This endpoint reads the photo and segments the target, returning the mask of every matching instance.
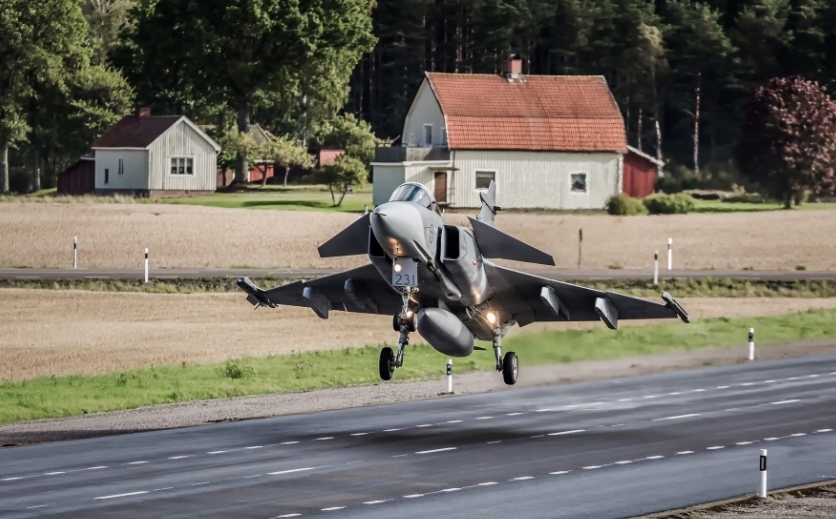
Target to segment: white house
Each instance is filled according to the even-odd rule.
[[[217,156],[220,146],[184,116],[152,116],[149,109],[145,108],[140,110],[137,116],[128,116],[119,121],[91,146],[95,154],[95,192],[100,194],[121,193],[143,196],[160,196],[189,193],[213,193],[217,186]]]
[[[609,197],[622,191],[622,164],[627,145],[623,118],[604,78],[597,76],[526,76],[521,73],[521,60],[511,57],[506,75],[426,73],[405,118],[400,147],[378,148],[374,164],[374,205],[385,202],[398,184],[416,180],[434,191],[437,201],[450,207],[473,208],[480,206],[479,192],[487,188],[493,179],[498,185],[498,206],[505,208],[602,209]]]

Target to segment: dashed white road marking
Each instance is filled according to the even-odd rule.
[[[375,500],[371,501],[363,502],[363,504],[368,505],[373,505],[385,503],[386,502],[391,500]]]
[[[291,469],[287,470],[268,473],[268,475],[279,475],[300,472],[314,470],[318,468],[323,468],[328,466],[323,466],[321,467],[308,467],[295,469]]]
[[[515,412],[513,413],[507,413],[506,416],[518,416],[524,414],[520,412]]]
[[[806,436],[806,433],[794,433],[796,434],[792,434],[791,437],[801,437]]]
[[[655,419],[653,420],[654,422],[658,421],[675,420],[689,418],[693,417],[700,416],[697,412],[693,414],[689,414],[673,416]]]
[[[678,396],[682,394],[681,392],[671,392],[667,394],[670,396]]]
[[[501,443],[501,440],[497,440],[493,441],[487,442],[488,445]]]
[[[29,478],[36,477],[37,476],[19,476],[15,477],[9,477],[0,479],[0,481],[15,481]]]
[[[314,441],[325,441],[332,440],[335,438],[331,436],[327,436],[325,437],[316,438]]]
[[[781,438],[775,437],[770,437],[768,438],[764,438],[764,441],[776,441],[780,439]]]
[[[740,385],[745,387],[754,385],[757,383],[752,382],[748,382],[746,383],[741,383]]]
[[[362,436],[370,434],[367,432],[360,432],[358,433],[352,433],[351,436]]]
[[[599,469],[602,467],[599,465],[594,465],[592,466],[588,466],[582,467],[582,469],[587,470],[592,470]]]
[[[137,461],[125,463],[124,465],[137,465],[146,464],[150,462],[146,460],[147,461]]]
[[[744,441],[740,442],[737,442],[735,445],[741,446],[750,445],[754,443],[756,443],[752,441]]]
[[[243,449],[247,450],[258,449],[263,448],[263,446],[250,446]]]
[[[497,482],[489,481],[490,482],[485,482],[477,484],[476,486],[491,486],[499,484]]]
[[[93,500],[104,500],[125,497],[140,495],[149,493],[147,491],[135,491],[137,492],[132,492],[120,494],[105,496],[97,497]]]
[[[531,476],[521,476],[523,477],[519,477],[513,478],[510,480],[508,481],[524,481],[532,479],[535,479]]]
[[[320,509],[323,511],[333,511],[340,510],[345,508],[345,506],[334,506],[336,507],[331,507]]]
[[[817,433],[825,433],[832,432],[832,429],[823,429],[815,431]]]
[[[732,412],[740,410],[737,408],[728,408],[730,409],[725,409],[726,412]]]
[[[455,487],[451,487],[453,488],[449,488],[438,491],[440,492],[449,493],[449,492],[453,492],[461,490],[461,488]]]
[[[545,435],[540,434],[542,435],[535,435],[531,437],[532,439],[541,438],[545,436]]]
[[[180,455],[178,456],[174,456],[167,458],[170,460],[176,460],[188,458],[193,456],[189,455]]]
[[[456,447],[446,447],[448,448],[432,449],[434,450],[418,451],[414,453],[416,454],[428,454],[442,452],[448,451],[455,450],[458,448]]]
[[[817,374],[812,374],[807,376],[809,377],[807,378],[817,378],[820,376]]]
[[[400,428],[394,428],[390,429],[387,429],[382,432],[392,432],[399,431],[402,429]]]
[[[291,514],[286,514],[277,516],[270,519],[286,519],[296,517],[298,517],[302,514],[296,513],[289,513]]]
[[[207,482],[200,482],[191,484],[190,486],[200,486],[209,484],[211,482],[205,481]]]
[[[631,460],[623,460],[621,461],[615,462],[615,465],[626,465],[631,464],[634,462]]]
[[[162,488],[154,489],[153,492],[168,490],[175,488],[173,487],[164,487]]]
[[[462,423],[462,420],[451,420],[446,422],[448,424],[453,424]]]
[[[486,420],[491,419],[494,417],[492,416],[483,416],[481,417],[477,417],[476,420]]]
[[[771,405],[781,405],[800,402],[799,401],[801,400],[795,399],[790,399],[792,400],[787,400],[771,402]]]
[[[207,452],[208,455],[212,455],[225,453],[228,451],[224,450],[218,450],[220,451],[215,451]]]
[[[678,452],[674,455],[687,455],[692,454],[695,452],[693,451],[681,451],[679,452]]]
[[[571,430],[569,431],[563,431],[551,433],[548,433],[548,436],[557,436],[573,434],[587,432],[584,430]]]
[[[298,441],[287,441],[285,442],[281,442],[281,445],[288,445],[297,444],[300,442]]]
[[[774,379],[769,379],[771,380],[767,380],[763,383],[767,384],[771,384],[776,382],[776,380]]]
[[[45,504],[46,505],[38,505],[26,507],[28,509],[36,509],[45,507],[50,506]]]
[[[47,476],[66,474],[66,472],[64,471],[56,471],[54,472],[50,472],[43,474]]]
[[[404,457],[408,455],[409,454],[401,454],[399,455],[394,455],[391,457],[395,458]]]
[[[631,398],[621,398],[623,399],[618,399],[617,402],[628,402],[634,400]]]
[[[727,389],[731,387],[727,385],[723,385],[725,386],[719,386],[715,389],[721,390],[719,389]]]
[[[642,398],[646,399],[654,399],[660,396],[661,395],[647,395]]]
[[[261,473],[256,475],[247,476],[243,478],[241,479],[250,479],[258,477],[262,477]]]
[[[410,494],[412,495],[408,495],[402,496],[407,499],[410,499],[422,497],[426,494]]]
[[[695,389],[690,392],[703,392],[707,391],[703,388],[697,388],[699,389]]]
[[[571,470],[563,470],[565,471],[561,471],[551,472],[548,474],[552,475],[562,475],[567,474],[571,472]]]
[[[655,455],[653,456],[646,457],[647,460],[655,460],[662,459],[665,457],[661,455]]]
[[[419,428],[423,428],[430,427],[434,424],[422,424],[415,427]]]
[[[710,446],[712,447],[708,447],[707,450],[719,450],[724,448],[724,446]]]

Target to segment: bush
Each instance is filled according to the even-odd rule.
[[[732,203],[752,203],[757,204],[770,202],[761,195],[762,194],[756,193],[743,193],[736,195],[730,196],[723,199],[723,202]]]
[[[611,215],[627,215],[627,216],[643,214],[647,212],[645,207],[640,199],[633,198],[625,194],[619,194],[609,198],[606,205],[607,212]]]
[[[650,214],[684,214],[694,210],[696,206],[695,200],[689,195],[679,193],[674,195],[660,194],[652,195],[643,199],[643,203]]]

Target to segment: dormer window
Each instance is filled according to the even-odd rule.
[[[433,142],[433,129],[432,124],[424,124],[424,145],[431,146]]]

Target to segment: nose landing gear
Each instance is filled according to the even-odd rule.
[[[499,333],[499,329],[494,330],[493,346],[496,362],[496,370],[502,373],[504,382],[508,385],[515,385],[518,375],[518,360],[515,352],[509,352],[505,354],[504,358],[502,357],[501,346],[501,337]]]
[[[392,348],[386,347],[381,350],[379,364],[379,373],[382,380],[390,380],[396,368],[402,367],[404,360],[404,351],[409,342],[409,332],[416,332],[416,317],[415,313],[409,311],[409,294],[418,288],[405,288],[401,293],[403,300],[403,306],[400,313],[393,315],[393,329],[400,333],[397,354],[393,353]]]

